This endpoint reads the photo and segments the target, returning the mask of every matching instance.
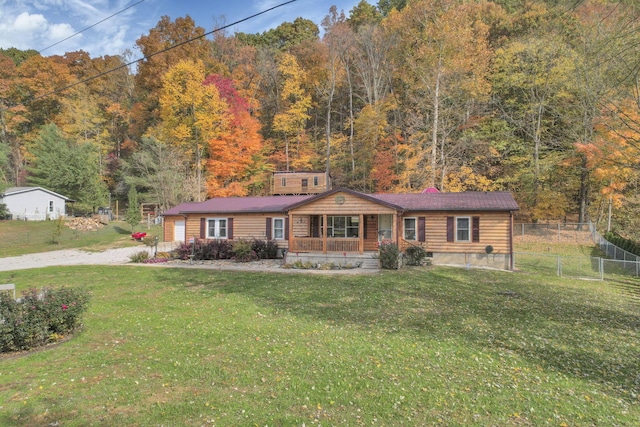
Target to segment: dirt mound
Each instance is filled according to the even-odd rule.
[[[66,224],[70,229],[82,231],[96,231],[104,227],[104,224],[100,220],[96,218],[80,217],[75,217],[67,220]]]

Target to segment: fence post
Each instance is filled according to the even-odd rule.
[[[562,277],[561,259],[560,255],[557,255],[557,276]]]
[[[558,222],[557,227],[557,239],[559,243],[561,239],[560,236],[560,225]]]
[[[600,280],[603,281],[604,279],[604,259],[601,257],[599,257],[599,262],[600,276]]]

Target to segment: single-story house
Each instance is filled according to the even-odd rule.
[[[513,214],[519,207],[509,192],[412,193],[408,194],[367,194],[343,188],[337,188],[315,195],[213,198],[203,202],[185,203],[163,212],[165,241],[187,241],[193,239],[274,239],[286,254],[287,262],[310,260],[314,262],[352,263],[352,258],[373,257],[381,243],[389,242],[397,244],[402,251],[413,245],[422,246],[433,258],[432,263],[484,266],[512,270],[513,266]]]
[[[0,193],[0,202],[5,204],[13,219],[24,220],[38,220],[55,219],[66,215],[66,203],[74,201],[66,197],[41,187],[14,187],[6,189],[3,193]]]

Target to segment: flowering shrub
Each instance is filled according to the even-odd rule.
[[[399,265],[398,260],[400,253],[398,246],[396,244],[389,242],[382,242],[379,246],[379,251],[378,256],[380,260],[380,264],[381,268],[386,269],[398,269]]]
[[[81,315],[86,311],[89,300],[89,296],[86,290],[62,287],[57,289],[49,288],[44,288],[40,291],[33,289],[25,291],[19,300],[15,300],[6,292],[0,292],[0,352],[5,352],[25,350],[43,345],[49,342],[58,340],[77,329],[80,325]]]

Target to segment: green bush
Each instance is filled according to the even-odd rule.
[[[640,245],[637,243],[612,232],[607,232],[604,237],[607,241],[616,246],[622,249],[635,255],[640,256]]]
[[[422,261],[427,257],[427,253],[422,247],[418,246],[409,246],[405,251],[406,260],[406,264],[412,266],[418,266],[422,265]]]
[[[130,261],[134,263],[144,263],[149,257],[149,253],[146,251],[139,251],[129,256]]]
[[[384,243],[380,243],[378,257],[379,257],[380,263],[382,269],[398,269],[399,265],[398,263],[398,259],[400,255],[400,251],[397,245],[393,243]]]
[[[240,240],[233,243],[233,259],[238,262],[247,262],[254,261],[258,259],[257,253],[253,250],[251,241]]]
[[[23,292],[23,297],[16,301],[8,292],[0,292],[0,352],[22,351],[43,345],[61,338],[77,329],[80,325],[81,316],[87,308],[89,300],[89,296],[86,290],[62,287],[57,289],[49,288],[44,288],[40,291],[33,289]]]

